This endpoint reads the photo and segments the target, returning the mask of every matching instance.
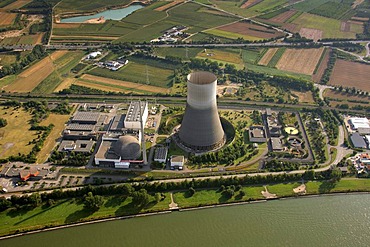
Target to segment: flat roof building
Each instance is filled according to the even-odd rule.
[[[112,121],[112,123],[109,130],[112,131],[123,131],[121,130],[125,127],[124,124],[124,120],[126,115],[122,114],[118,114],[120,115],[116,115]]]
[[[249,138],[250,142],[256,142],[260,143],[262,142],[266,142],[266,136],[265,131],[263,126],[251,126],[249,129]]]
[[[370,128],[370,124],[368,119],[367,118],[363,118],[353,117],[348,119],[352,129],[357,130],[359,128]]]
[[[183,169],[184,161],[184,156],[177,156],[173,155],[172,157],[171,155],[170,165],[172,169],[177,168],[181,170]]]
[[[148,106],[147,102],[143,102],[135,101],[136,102],[131,102],[124,120],[124,124],[125,128],[130,129],[140,129],[141,127],[140,120],[141,122],[140,116],[140,112],[142,115],[142,119],[144,127],[147,120],[148,114]]]
[[[272,150],[275,151],[281,151],[283,150],[283,146],[280,138],[277,138],[273,137],[270,139]]]
[[[370,135],[370,128],[358,127],[357,130],[357,132],[361,135]]]
[[[350,138],[352,143],[355,148],[367,148],[367,146],[365,141],[363,137],[359,135],[360,134],[356,132],[352,134]]]
[[[63,140],[59,146],[58,151],[61,152],[66,152],[70,151],[79,152],[85,152],[87,153],[91,151],[95,141],[91,140],[75,140],[77,141],[69,140]]]
[[[156,149],[154,157],[154,161],[155,161],[159,162],[164,163],[166,162],[168,150],[167,147],[160,147],[156,148]]]
[[[73,117],[71,121],[72,123],[87,124],[96,124],[98,121],[100,117],[100,113],[98,112],[82,112],[78,111]]]

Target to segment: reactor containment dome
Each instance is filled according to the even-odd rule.
[[[187,101],[185,113],[178,133],[181,144],[195,152],[208,152],[222,147],[226,141],[226,137],[222,127],[217,108],[216,94],[217,86],[217,77],[213,74],[209,72],[195,72],[187,75]]]

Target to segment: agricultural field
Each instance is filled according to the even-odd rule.
[[[84,52],[80,51],[66,51],[60,50],[51,54],[50,57],[53,61],[54,65],[54,71],[40,83],[34,88],[32,92],[39,93],[52,93],[58,86],[63,80],[67,79],[71,76],[75,76],[74,75],[71,70],[78,64],[84,55]]]
[[[266,28],[266,27],[250,23],[244,22],[239,22],[225,25],[216,29],[207,30],[206,33],[212,34],[218,36],[223,36],[234,39],[241,38],[252,41],[257,40],[269,39],[284,36],[284,33],[271,29]]]
[[[102,68],[96,68],[88,72],[88,74],[103,77],[119,80],[142,84],[150,85],[164,88],[168,88],[172,86],[172,80],[173,70],[161,68],[150,65],[148,65],[141,63],[130,61],[126,66],[117,71],[112,71]]]
[[[44,120],[40,123],[40,126],[48,126],[49,124],[53,124],[54,126],[52,130],[46,139],[44,143],[43,147],[39,153],[37,155],[37,163],[42,163],[46,162],[50,154],[54,148],[56,144],[57,139],[61,138],[61,134],[65,127],[65,123],[69,120],[70,116],[71,115],[61,115],[52,113],[50,114],[49,114],[48,118]]]
[[[80,0],[62,0],[55,8],[55,13],[58,14],[72,13],[85,12],[93,12],[97,10],[119,5],[122,6],[126,5],[132,2],[130,1],[132,0],[112,0],[108,1],[104,0],[92,0],[88,1]]]
[[[15,19],[17,15],[16,13],[0,12],[1,17],[0,22],[0,27],[4,27],[11,26],[14,22]]]
[[[303,103],[311,104],[315,104],[315,100],[314,99],[312,91],[302,92],[291,90],[291,96],[294,98],[298,98],[298,102]]]
[[[370,65],[347,61],[338,59],[336,62],[331,75],[329,83],[330,85],[334,85],[346,87],[354,87],[361,90],[365,91],[370,92],[369,73],[370,69]]]
[[[0,45],[27,45],[40,44],[42,43],[43,33],[39,33],[39,34],[28,35],[24,35],[16,37],[11,37],[3,39],[0,43]]]
[[[56,71],[60,72],[57,76],[65,74],[60,69],[64,68],[69,64],[63,64],[63,57],[68,60],[71,59],[76,59],[77,54],[81,56],[78,60],[77,63],[82,56],[81,52],[70,52],[66,55],[66,51],[57,51],[38,62],[32,65],[18,75],[14,77],[12,82],[2,88],[6,91],[13,92],[30,92],[35,90],[39,93],[38,87],[44,93],[48,92],[52,92],[57,85],[54,85],[50,87],[49,83],[44,83],[44,79],[45,80],[49,81],[49,76],[52,75],[54,79]],[[69,67],[76,66],[72,64]],[[54,84],[55,80],[52,80]]]
[[[184,0],[180,0],[178,1],[170,1],[167,3],[154,9],[154,10],[159,11],[166,11],[171,8],[179,4],[184,2]]]
[[[317,65],[313,75],[312,76],[312,80],[317,83],[320,82],[321,79],[328,65],[329,60],[330,56],[330,47],[329,49],[325,49]]]
[[[344,92],[340,92],[340,91],[332,89],[326,89],[323,94],[324,97],[330,99],[340,102],[344,103],[353,102],[360,102],[370,104],[370,96],[360,95],[356,95]]]
[[[272,48],[268,49],[266,53],[263,56],[258,63],[258,65],[260,65],[267,66],[271,60],[272,58],[278,50],[278,48]]]
[[[200,48],[192,48],[190,47],[186,49],[186,48],[175,47],[175,48],[160,47],[156,47],[155,49],[155,53],[156,55],[161,57],[172,56],[178,57],[182,59],[186,59],[195,58],[199,52],[200,52],[204,49]]]
[[[169,90],[166,90],[161,87],[159,87],[148,85],[130,82],[119,80],[108,78],[86,74],[81,76],[80,80],[71,83],[73,84],[92,88],[99,89],[105,91],[131,93],[131,92],[140,93],[160,93],[169,92]]]
[[[31,0],[17,0],[3,7],[4,10],[9,10],[18,9],[31,2],[33,1]]]
[[[320,39],[323,38],[355,38],[357,33],[362,33],[362,25],[357,23],[349,23],[350,27],[348,31],[342,31],[341,24],[343,23],[339,20],[333,19],[307,13],[304,13],[290,23],[284,25],[282,26],[292,32],[298,32],[302,35],[304,35],[308,38]]]
[[[31,119],[31,115],[22,108],[15,109],[11,108],[0,107],[0,117],[6,119],[8,124],[4,127],[0,129],[0,157],[3,158],[8,157],[12,155],[24,154],[28,154],[34,146],[30,142],[37,137],[36,131],[31,131],[29,130],[31,126],[29,122]]]
[[[236,64],[238,65],[243,64],[243,59],[242,61],[241,55],[239,51],[235,49],[231,51],[224,50],[220,49],[204,49],[204,50],[200,52],[197,54],[197,58],[207,58],[211,60],[215,60],[232,64]]]
[[[313,74],[318,63],[325,48],[319,48],[317,49],[286,49],[284,53],[277,64],[276,63],[276,68],[282,70],[309,75]]]
[[[15,53],[11,53],[9,54],[0,54],[0,66],[9,65],[17,61],[17,55]]]

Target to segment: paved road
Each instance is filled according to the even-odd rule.
[[[326,89],[332,89],[335,87],[326,85],[318,84],[314,84],[315,87],[319,89],[319,96],[321,100],[324,100],[323,93],[325,90]]]

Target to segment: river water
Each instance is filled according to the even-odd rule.
[[[176,212],[168,214],[113,221],[69,228],[65,229],[29,235],[11,239],[0,241],[0,247],[15,247],[19,246],[36,247],[50,246],[72,247],[77,246],[81,247],[140,246],[233,246],[336,246],[351,246],[358,247],[370,245],[370,194],[360,195],[326,196],[311,198],[278,200],[266,202],[183,212]]]
[[[95,14],[96,15],[80,16],[62,19],[59,21],[62,23],[81,23],[87,20],[102,17],[102,16],[107,20],[120,20],[137,10],[143,8],[143,6],[139,4],[134,4],[127,7],[119,9],[108,10]]]

